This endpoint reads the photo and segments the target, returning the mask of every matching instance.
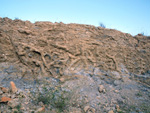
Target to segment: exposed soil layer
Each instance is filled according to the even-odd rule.
[[[138,35],[134,37],[129,34],[125,33],[112,29],[107,29],[99,27],[95,27],[90,25],[70,24],[57,23],[45,22],[40,22],[30,23],[29,21],[13,20],[6,18],[0,18],[0,62],[16,62],[18,61],[32,70],[35,75],[40,73],[43,76],[59,76],[71,71],[82,70],[88,70],[92,68],[91,72],[96,68],[104,70],[110,70],[121,71],[121,65],[123,64],[129,71],[133,73],[140,74],[147,72],[150,68],[150,37]]]
[[[57,113],[61,112],[68,113],[120,113],[125,112],[138,113],[140,112],[145,113],[149,113],[150,109],[150,36],[144,36],[140,34],[135,36],[112,29],[110,29],[88,25],[56,23],[46,22],[38,22],[32,23],[28,21],[17,20],[12,20],[8,18],[0,18],[0,113],[9,113],[24,112],[31,113],[46,112]],[[13,83],[16,87],[13,91],[11,84]]]

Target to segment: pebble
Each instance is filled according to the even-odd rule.
[[[112,73],[111,71],[111,76],[116,79],[118,80],[121,79],[121,76],[118,72],[114,71]]]
[[[11,100],[11,98],[7,97],[2,97],[0,102],[7,102]]]
[[[9,96],[13,99],[17,97],[15,96],[17,95],[13,94]]]
[[[119,105],[116,105],[117,112],[120,112],[121,111]]]
[[[88,112],[86,111],[91,107],[89,106],[85,106],[84,108],[84,112]]]
[[[44,106],[43,102],[39,102],[38,105],[40,106]]]
[[[17,88],[14,82],[12,80],[10,83],[12,93],[16,93],[17,92]]]
[[[0,91],[0,95],[4,94],[3,93],[1,89]]]
[[[65,81],[65,78],[61,77],[63,78],[60,78],[60,81],[63,82]]]
[[[34,113],[44,112],[45,110],[45,106],[44,106],[40,108]]]
[[[10,90],[4,87],[1,87],[2,92],[4,93],[8,93],[9,91]]]
[[[89,106],[85,106],[84,108],[84,112],[91,113],[95,113],[95,109]]]
[[[72,108],[68,108],[70,109],[69,112],[70,113],[82,113],[81,109],[80,108],[70,107]]]
[[[119,105],[116,105],[116,109],[119,109]]]
[[[119,93],[119,91],[118,90],[114,90],[115,93]]]
[[[13,99],[9,101],[8,104],[9,107],[14,108],[18,105],[19,105],[19,104],[18,100]]]
[[[103,85],[99,85],[98,90],[100,93],[104,92],[105,94],[106,91]]]
[[[17,112],[18,113],[18,111],[15,107],[15,109],[12,109],[12,113],[16,113]]]
[[[114,113],[113,110],[111,110],[107,113]]]
[[[117,80],[115,80],[114,82],[114,86],[115,84],[116,86],[121,84],[121,81]]]

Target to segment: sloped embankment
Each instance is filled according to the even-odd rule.
[[[16,62],[18,61],[27,67],[32,70],[35,75],[40,73],[41,75],[50,76],[55,76],[78,72],[82,70],[87,70],[93,73],[94,69],[97,68],[104,70],[110,70],[121,71],[121,66],[123,65],[131,72],[139,74],[147,72],[150,68],[150,37],[142,36],[136,36],[134,37],[129,34],[120,32],[116,30],[110,29],[105,29],[100,27],[96,27],[88,25],[72,24],[55,23],[47,22],[42,22],[30,23],[29,21],[13,20],[6,18],[0,18],[0,62]]]
[[[13,20],[6,18],[0,18],[0,113],[5,112],[9,113],[16,112],[26,112],[30,113],[45,112],[57,113],[55,112],[74,113],[100,113],[129,112],[140,112],[149,113],[150,107],[150,56],[150,37],[146,36],[138,35],[134,37],[129,34],[123,33],[119,31],[111,29],[105,29],[100,27],[96,27],[88,25],[42,22],[30,23],[29,21]]]

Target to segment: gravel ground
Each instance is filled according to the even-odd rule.
[[[140,79],[135,78],[133,74],[125,72],[119,73],[115,71],[104,71],[96,69],[93,75],[88,72],[83,70],[77,74],[74,73],[70,76],[65,75],[60,78],[47,77],[43,77],[35,79],[31,78],[26,78],[21,76],[22,72],[20,66],[15,65],[7,63],[0,63],[0,86],[8,89],[8,92],[3,92],[1,88],[0,93],[0,98],[7,97],[11,98],[11,101],[5,102],[0,102],[0,109],[1,113],[21,112],[25,113],[36,112],[50,112],[57,113],[55,112],[82,113],[101,113],[116,112],[120,113],[124,112],[135,113],[149,113],[150,109],[150,87],[144,82],[140,82]],[[18,90],[15,94],[11,92],[10,83],[12,81],[14,82]],[[148,73],[144,76],[150,76]],[[27,73],[30,74],[32,73]]]

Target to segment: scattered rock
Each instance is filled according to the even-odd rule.
[[[1,89],[0,90],[0,95],[4,94],[3,93]]]
[[[17,92],[17,88],[14,82],[12,80],[10,83],[12,93],[16,93]]]
[[[116,109],[119,109],[119,105],[116,105]]]
[[[114,82],[114,86],[115,84],[116,86],[121,84],[121,81],[119,80],[115,80]]]
[[[115,71],[113,71],[110,73],[111,77],[112,77],[117,80],[120,80],[121,78],[121,74],[120,76],[119,72]]]
[[[89,106],[85,106],[84,108],[84,112],[89,113],[95,113],[95,109]]]
[[[60,79],[61,82],[64,82],[65,80],[64,76],[63,78],[62,76]]]
[[[39,102],[38,105],[40,106],[44,106],[44,103],[43,102]]]
[[[13,99],[9,101],[8,104],[9,107],[14,108],[19,105],[19,103],[17,99]]]
[[[106,91],[103,85],[99,85],[98,90],[100,93],[104,92],[105,94]]]
[[[89,106],[85,106],[84,108],[84,112],[85,112],[91,107]]]
[[[119,93],[119,91],[118,90],[114,90],[115,93]]]
[[[136,34],[139,36],[143,36],[143,34],[139,33],[140,34]]]
[[[129,78],[127,74],[123,76],[122,79],[123,82],[128,82],[129,80]]]
[[[107,113],[114,113],[113,110],[111,110]]]
[[[70,107],[69,110],[70,112],[68,113],[82,113],[81,109],[80,108]]]
[[[3,92],[4,93],[8,93],[9,91],[9,89],[4,87],[1,87],[1,89]]]
[[[45,110],[45,106],[44,106],[40,108],[34,113],[38,113],[46,111]]]
[[[119,105],[116,105],[116,109],[118,113],[119,112],[121,111]]]
[[[19,29],[17,30],[21,33],[27,34],[28,35],[32,33],[30,30],[23,29]]]
[[[10,96],[12,99],[16,98],[16,95],[15,94],[11,94]]]
[[[150,70],[148,70],[147,73],[150,74]]]
[[[13,99],[10,99],[12,98],[7,97],[2,97],[0,102],[7,102]]]
[[[18,113],[18,111],[15,107],[15,109],[12,109],[12,113],[16,113],[17,112]]]
[[[97,75],[102,76],[103,74],[99,68],[95,68],[94,71],[94,75]]]

